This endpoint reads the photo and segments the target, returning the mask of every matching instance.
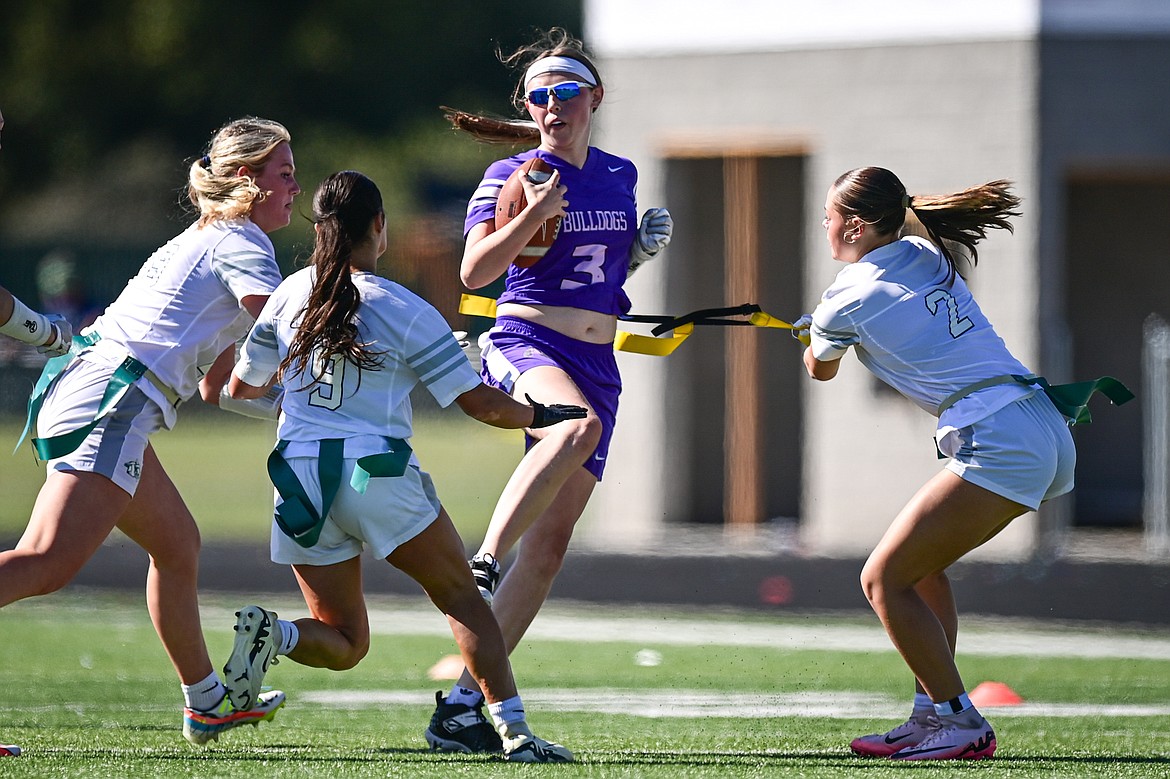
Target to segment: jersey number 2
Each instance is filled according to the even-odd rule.
[[[960,317],[956,300],[948,291],[937,289],[926,295],[925,304],[932,316],[938,316],[940,303],[945,304],[949,330],[953,338],[958,338],[974,326],[973,322],[967,317]]]

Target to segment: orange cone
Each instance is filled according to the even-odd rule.
[[[985,681],[976,686],[969,694],[969,700],[978,708],[1014,706],[1023,703],[1023,699],[1007,685],[1001,682]]]
[[[434,664],[428,671],[428,677],[432,680],[456,680],[461,676],[464,666],[463,658],[459,655],[446,655]]]

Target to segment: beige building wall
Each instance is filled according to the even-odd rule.
[[[982,262],[971,277],[977,298],[1019,359],[1034,367],[1038,354],[1035,168],[1036,65],[1034,41],[1023,39],[814,47],[739,53],[662,53],[651,56],[605,55],[605,45],[598,45],[607,91],[594,144],[634,160],[640,171],[639,208],[669,204],[680,195],[662,190],[663,159],[678,147],[708,144],[713,151],[745,144],[806,149],[805,300],[810,311],[839,268],[829,257],[820,223],[826,190],[836,176],[853,167],[878,164],[896,171],[912,193],[950,191],[996,178],[1013,178],[1026,206],[1014,236],[996,235],[983,245]],[[901,507],[940,466],[932,450],[933,419],[898,396],[877,389],[869,373],[849,354],[837,379],[806,388],[804,409],[804,474],[799,540],[805,552],[822,555],[863,555],[869,551]],[[671,528],[663,523],[665,497],[676,484],[660,442],[672,424],[663,414],[663,358],[620,354],[624,385],[618,429],[607,470],[582,524],[581,542],[607,547],[652,546],[669,539]],[[628,289],[638,312],[675,312],[662,293],[670,265],[669,248],[664,257],[639,272]],[[1028,556],[1035,542],[1035,516],[1029,514],[979,553],[998,560]],[[787,337],[780,331],[758,331],[761,338]],[[778,316],[795,318],[801,311],[770,311]],[[765,366],[765,370],[786,370],[791,366]]]

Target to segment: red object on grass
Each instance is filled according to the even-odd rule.
[[[1007,685],[1000,682],[986,681],[979,684],[970,692],[968,697],[977,708],[1014,706],[1023,704],[1023,699]]]

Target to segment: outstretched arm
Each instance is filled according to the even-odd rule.
[[[64,317],[57,315],[45,315],[31,309],[24,304],[4,287],[0,287],[0,332],[18,340],[39,347],[40,352],[53,356],[64,354],[69,348],[72,335],[71,327]]]
[[[588,411],[580,406],[561,404],[542,405],[527,397],[529,404],[519,403],[501,390],[482,384],[458,396],[455,401],[467,415],[491,426],[508,429],[544,427],[570,419],[584,418]]]

